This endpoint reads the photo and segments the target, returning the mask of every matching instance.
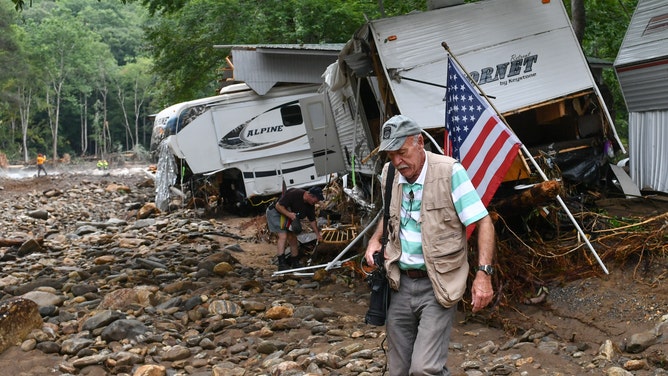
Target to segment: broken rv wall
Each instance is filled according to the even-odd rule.
[[[367,158],[378,143],[378,132],[383,121],[393,115],[399,113],[412,117],[424,128],[437,135],[444,127],[445,111],[443,99],[445,94],[447,54],[441,43],[446,43],[466,70],[472,75],[498,111],[504,115],[520,138],[533,154],[535,149],[554,147],[557,154],[562,150],[583,149],[584,160],[591,160],[593,154],[603,154],[605,139],[618,151],[625,152],[614,128],[610,115],[571,27],[567,14],[561,1],[487,0],[401,16],[370,21],[358,30],[342,51],[336,65],[329,68],[325,78],[329,106],[335,120],[342,149],[329,153],[343,155],[349,171],[353,170],[351,161],[366,162],[354,166],[359,171],[377,171],[380,158]],[[307,120],[307,131],[311,131]]]
[[[668,192],[668,89],[668,16],[668,3],[663,0],[640,0],[635,10],[614,64],[615,69],[629,113],[629,170],[631,178],[638,187],[645,190]]]

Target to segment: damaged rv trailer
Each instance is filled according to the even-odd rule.
[[[661,0],[639,0],[614,63],[614,66],[629,113],[628,118],[630,175],[636,185],[642,189],[668,193],[668,92],[666,88],[668,84],[668,2]]]
[[[177,181],[188,180],[186,185],[193,197],[206,187],[214,187],[213,196],[221,197],[224,207],[233,208],[248,204],[253,196],[265,196],[280,193],[284,187],[305,187],[324,184],[326,175],[317,175],[307,139],[299,99],[314,95],[322,83],[322,71],[335,60],[342,45],[317,45],[217,46],[231,48],[230,64],[233,64],[233,76],[216,96],[175,104],[163,110],[155,116],[151,150],[156,150],[162,142],[168,146],[169,154],[160,158],[176,158],[175,164],[158,163],[159,169],[163,166],[174,166],[174,175],[183,175]],[[159,189],[167,189],[172,182],[158,184]]]
[[[446,42],[452,52],[534,157],[543,159],[560,169],[559,175],[576,182],[597,180],[608,165],[608,159],[615,153],[625,151],[617,135],[609,112],[573,31],[562,1],[485,0],[400,16],[369,21],[359,29],[343,49],[337,61],[326,69],[324,94],[300,100],[305,111],[307,128],[318,175],[347,171],[361,177],[378,175],[384,160],[373,152],[379,142],[379,130],[384,121],[396,114],[403,114],[415,119],[441,149],[444,137],[447,52],[441,44]],[[517,182],[532,177],[528,164],[519,156],[505,177],[505,182]]]

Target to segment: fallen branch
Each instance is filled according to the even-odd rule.
[[[5,247],[20,246],[30,239],[12,239],[0,238],[0,246]],[[37,239],[33,239],[41,245],[43,245],[43,238],[39,238]]]

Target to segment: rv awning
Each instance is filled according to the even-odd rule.
[[[245,83],[259,95],[264,95],[279,82],[302,83],[311,83],[318,84],[323,82],[322,75],[328,65],[334,62],[344,44],[279,44],[271,45],[214,45],[214,48],[230,48],[234,65],[234,79]]]

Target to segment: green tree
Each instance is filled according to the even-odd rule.
[[[152,69],[152,61],[147,58],[140,58],[135,62],[130,63],[121,68],[118,75],[117,86],[118,84],[119,99],[124,96],[126,100],[120,100],[120,105],[123,111],[126,128],[131,134],[134,130],[134,143],[127,146],[127,149],[134,149],[135,145],[139,143],[140,137],[139,133],[141,120],[147,101],[150,96],[153,81],[149,71]],[[127,107],[131,108],[132,124],[130,124]]]
[[[113,72],[117,69],[117,63],[108,45],[99,41],[95,41],[90,44],[88,49],[81,52],[82,65],[78,75],[70,82],[73,87],[73,91],[77,96],[77,107],[71,110],[78,114],[79,125],[78,134],[72,133],[69,139],[74,139],[78,135],[81,144],[79,148],[82,154],[88,150],[89,132],[88,115],[90,108],[94,102],[94,97],[97,80],[100,78],[100,70],[103,69]],[[70,130],[75,131],[74,126]]]
[[[125,130],[126,148],[128,150],[134,149],[136,144],[139,143],[139,136],[140,122],[143,111],[152,82],[149,72],[151,68],[151,61],[145,58],[141,58],[136,62],[130,63],[120,68],[114,76],[114,83],[117,100],[123,115],[123,122]]]
[[[134,61],[136,57],[143,55],[146,48],[143,28],[148,22],[148,13],[146,9],[137,4],[122,4],[118,2],[92,2],[88,0],[65,0],[64,2],[71,8],[79,7],[81,10],[75,11],[78,17],[82,19],[87,28],[99,35],[101,39],[109,48],[119,66],[123,65],[130,61]]]
[[[94,108],[93,137],[96,142],[95,154],[105,158],[109,151],[112,143],[108,116],[109,110],[108,105],[108,101],[110,86],[113,80],[113,75],[117,68],[115,62],[108,60],[102,60],[97,62],[96,66],[97,70],[97,74],[94,83],[95,88],[98,95],[93,107]]]
[[[14,144],[16,124],[19,117],[18,108],[20,97],[17,93],[17,78],[23,74],[22,65],[23,61],[23,52],[21,51],[19,37],[16,30],[13,26],[16,16],[9,8],[8,4],[0,4],[0,68],[0,111],[0,149],[6,153],[12,153],[16,151],[15,142]]]
[[[35,94],[40,90],[38,84],[39,83],[40,69],[30,62],[35,60],[36,52],[34,46],[27,42],[27,34],[21,29],[16,28],[21,48],[16,55],[23,69],[17,71],[11,82],[16,94],[15,108],[18,110],[21,129],[21,141],[24,163],[28,162],[30,158],[29,154],[28,133],[32,118],[33,103],[39,101]]]
[[[58,17],[46,18],[40,23],[33,26],[30,34],[33,45],[38,46],[38,58],[44,68],[44,86],[49,125],[52,138],[52,157],[54,161],[58,159],[58,148],[61,105],[64,98],[67,94],[67,85],[71,83],[81,70],[85,70],[87,64],[85,58],[93,55],[91,50],[97,43],[99,37],[85,28],[78,18],[62,15]]]
[[[162,106],[199,97],[214,95],[217,89],[216,72],[227,54],[223,51],[214,49],[213,45],[219,42],[238,40],[238,30],[244,22],[242,13],[248,11],[241,8],[236,0],[203,0],[191,2],[176,14],[164,15],[152,26],[147,29],[147,37],[152,47],[150,51],[155,67],[155,73],[159,76],[158,87],[161,92]]]

